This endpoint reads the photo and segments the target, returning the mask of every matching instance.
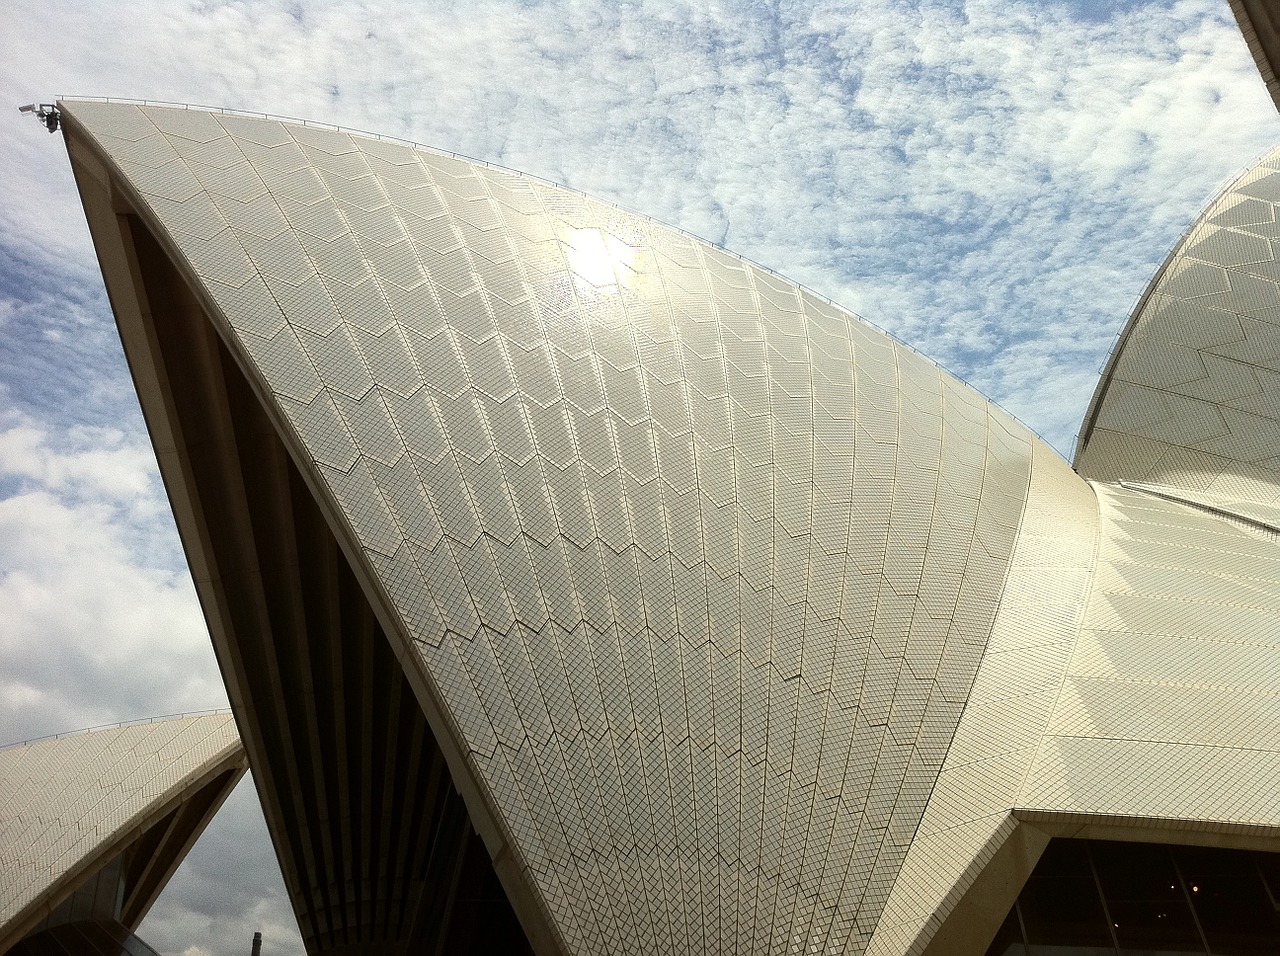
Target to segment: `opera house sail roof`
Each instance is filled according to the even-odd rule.
[[[1077,472],[1020,424],[934,364],[843,310],[764,269],[670,228],[562,188],[439,152],[316,126],[191,109],[76,100],[59,104],[67,144],[119,327],[308,951],[400,952],[510,937],[538,952],[982,952],[1052,835],[1274,846],[1280,815],[1280,676],[1273,636],[1280,602],[1271,413],[1219,393],[1246,379],[1264,390],[1280,356],[1270,348],[1276,285],[1267,271],[1280,178],[1270,158],[1229,190],[1160,277],[1095,398]],[[497,880],[519,926],[475,901]],[[1238,442],[1198,427],[1216,414]],[[1248,372],[1228,344],[1250,341]]]
[[[133,932],[192,845],[248,767],[231,714],[223,713],[192,717],[171,718],[62,736],[0,749],[0,952],[8,952],[27,935],[79,921],[93,920]]]

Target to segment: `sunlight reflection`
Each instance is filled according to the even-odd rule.
[[[616,290],[618,286],[631,284],[635,274],[633,263],[636,253],[634,248],[599,228],[573,229],[569,235],[566,251],[569,266],[575,276],[598,291]]]

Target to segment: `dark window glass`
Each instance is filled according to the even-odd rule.
[[[1134,901],[1107,901],[1120,951],[1124,956],[1178,954],[1198,954],[1204,956],[1205,950],[1189,909],[1184,901],[1178,900],[1176,905],[1168,902]]]
[[[156,951],[130,933],[127,927],[112,920],[103,920],[61,924],[38,932],[21,940],[7,952],[6,956],[157,956]]]
[[[1030,956],[1056,956],[1067,951],[1062,946],[1077,947],[1069,951],[1072,956],[1099,953],[1114,956],[1114,949],[1104,913],[1093,878],[1089,876],[1032,877],[1019,898]]]
[[[1160,845],[1095,842],[1088,845],[1117,941],[1123,954],[1205,954],[1203,941],[1196,927],[1168,847]]]
[[[1052,840],[990,948],[986,956],[1023,956],[1016,917],[1020,914],[1028,956],[1185,956],[1208,953],[1212,956],[1257,956],[1280,953],[1280,854],[1194,847],[1094,841]]]
[[[1110,842],[1099,842],[1088,844],[1105,900],[1186,901],[1168,847],[1163,845],[1129,844]]]
[[[1254,853],[1252,857],[1259,870],[1268,899],[1273,909],[1280,911],[1280,854],[1260,853]]]
[[[1087,841],[1055,839],[1051,841],[1042,854],[1033,874],[1033,878],[1052,877],[1079,877],[1092,879],[1092,871],[1089,860],[1089,845]]]
[[[1254,855],[1243,851],[1187,847],[1176,849],[1175,856],[1197,916],[1214,956],[1253,956],[1257,954],[1274,954],[1280,950],[1280,921],[1264,886]]]

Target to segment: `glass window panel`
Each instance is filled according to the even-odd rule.
[[[1093,878],[1089,862],[1087,841],[1054,839],[1050,841],[1037,864],[1033,876],[1037,878],[1044,877],[1082,877]]]
[[[1072,877],[1032,877],[1019,898],[1030,956],[1058,956],[1069,952],[1073,956],[1092,956],[1103,953],[1114,956],[1114,946],[1092,875]]]
[[[1254,853],[1252,857],[1260,872],[1263,882],[1264,888],[1267,892],[1269,901],[1273,909],[1280,910],[1280,854],[1260,853]]]
[[[1205,953],[1203,941],[1196,927],[1168,847],[1163,845],[1094,842],[1088,846],[1121,952],[1125,954],[1144,954]]]
[[[1113,901],[1108,898],[1108,907],[1122,956],[1171,956],[1175,954],[1199,954],[1203,956],[1206,952],[1187,905],[1182,899],[1175,901]]]
[[[1109,903],[1114,900],[1176,901],[1186,903],[1167,845],[1159,845],[1100,842],[1091,844],[1091,854],[1104,897]]]
[[[59,945],[53,931],[49,931],[21,940],[11,952],[17,951],[23,956],[63,956],[67,951],[65,947]]]
[[[95,921],[84,921],[68,926],[68,930],[73,930],[84,938],[85,942],[82,952],[95,954],[110,953],[114,956],[119,953],[118,937],[122,934],[112,932],[101,924]],[[120,924],[113,924],[113,928]]]
[[[1264,887],[1258,869],[1251,855],[1242,851],[1187,847],[1176,849],[1175,854],[1202,929],[1215,956],[1253,956],[1257,954],[1275,954],[1280,947],[1280,921]]]
[[[1115,842],[1054,840],[1050,843],[1010,915],[989,948],[986,956],[1023,956],[1014,916],[1020,914],[1027,956],[1189,956],[1208,952],[1215,956],[1257,956],[1280,953],[1280,854],[1207,848]]]
[[[59,925],[24,938],[7,952],[7,956],[157,956],[157,952],[135,936],[131,935],[127,927],[113,920],[95,920]]]

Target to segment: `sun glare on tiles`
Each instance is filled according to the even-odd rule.
[[[569,236],[566,251],[569,267],[576,277],[598,290],[609,290],[621,284],[628,284],[634,274],[633,261],[636,253],[634,248],[600,229],[589,228],[585,229],[574,229]]]

